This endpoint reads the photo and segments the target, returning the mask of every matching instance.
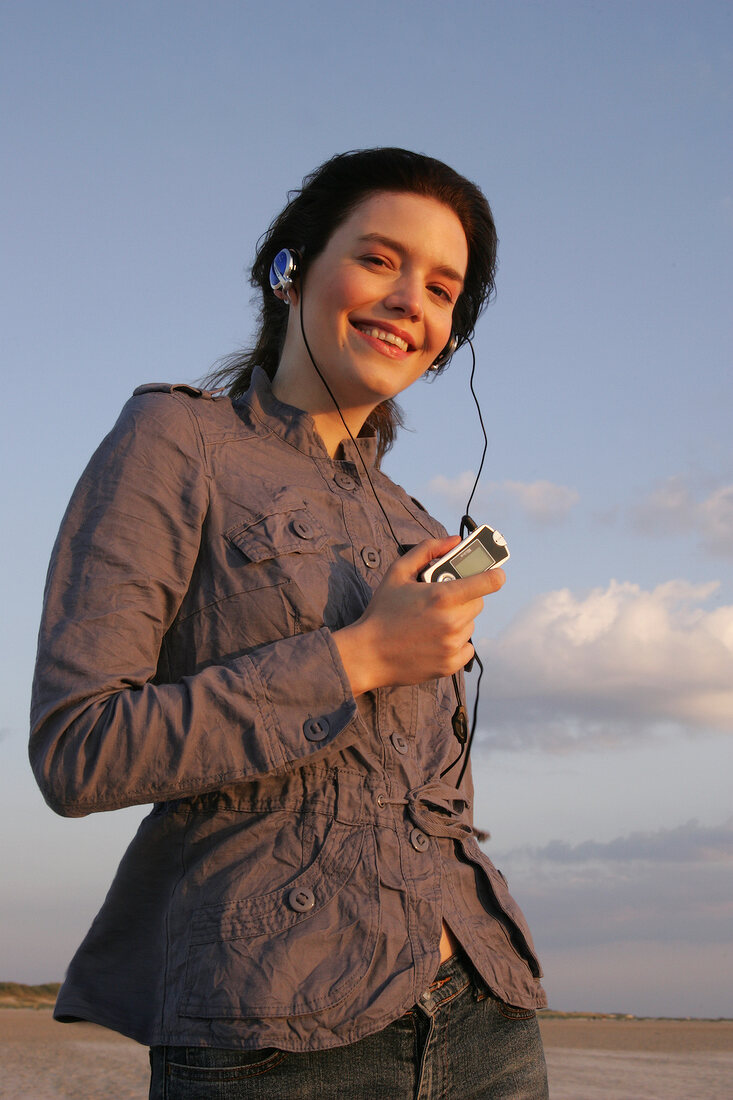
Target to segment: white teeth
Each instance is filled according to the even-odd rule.
[[[372,337],[383,341],[393,345],[406,352],[409,348],[408,342],[393,334],[377,328],[370,328],[362,325],[358,325],[359,330]]]

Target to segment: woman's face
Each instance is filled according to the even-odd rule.
[[[363,201],[335,231],[325,248],[308,269],[297,305],[302,307],[305,332],[314,357],[342,408],[369,408],[402,391],[426,371],[450,339],[454,307],[462,288],[468,260],[468,247],[462,224],[453,210],[435,199],[410,193],[377,192]],[[315,373],[309,359],[302,364],[312,377]]]

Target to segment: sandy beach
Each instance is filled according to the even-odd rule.
[[[729,1100],[733,1095],[733,1021],[699,1021],[574,1018],[550,1017],[540,1020],[549,1066],[552,1100]],[[148,1084],[148,1050],[114,1033],[90,1024],[61,1025],[53,1021],[49,1008],[0,1008],[0,1097],[10,1100],[146,1100]]]
[[[729,1100],[733,1095],[733,1021],[578,1018],[548,1017],[540,1020],[546,1052],[552,1100]]]

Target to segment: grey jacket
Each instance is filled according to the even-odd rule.
[[[32,701],[31,761],[46,799],[56,812],[70,817],[136,804],[155,803],[123,859],[106,900],[71,965],[56,1006],[57,1019],[90,1019],[146,1043],[302,1050],[346,1044],[385,1026],[412,1006],[436,972],[442,918],[447,922],[493,993],[527,1009],[546,1004],[529,931],[501,876],[481,851],[472,832],[470,775],[459,790],[438,776],[458,753],[450,722],[455,703],[450,679],[353,697],[330,632],[357,619],[397,551],[350,443],[331,461],[306,414],[277,402],[263,372],[257,372],[248,395],[235,401],[183,386],[152,385],[138,389],[83,474],[63,520],[49,568]],[[374,440],[358,444],[399,541],[411,544],[444,531],[415,501],[373,467]]]

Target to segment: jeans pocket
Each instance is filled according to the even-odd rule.
[[[512,1005],[497,999],[495,1001],[497,1009],[506,1019],[519,1021],[533,1019],[537,1016],[535,1009],[528,1009]]]
[[[250,1051],[201,1047],[156,1046],[150,1049],[151,1077],[149,1100],[240,1100],[244,1097],[263,1098],[271,1096],[273,1080],[270,1076],[288,1056],[286,1052],[273,1048]]]
[[[247,1051],[206,1047],[167,1047],[165,1056],[166,1076],[169,1080],[199,1084],[235,1081],[268,1073],[280,1064],[287,1054],[275,1048]]]

